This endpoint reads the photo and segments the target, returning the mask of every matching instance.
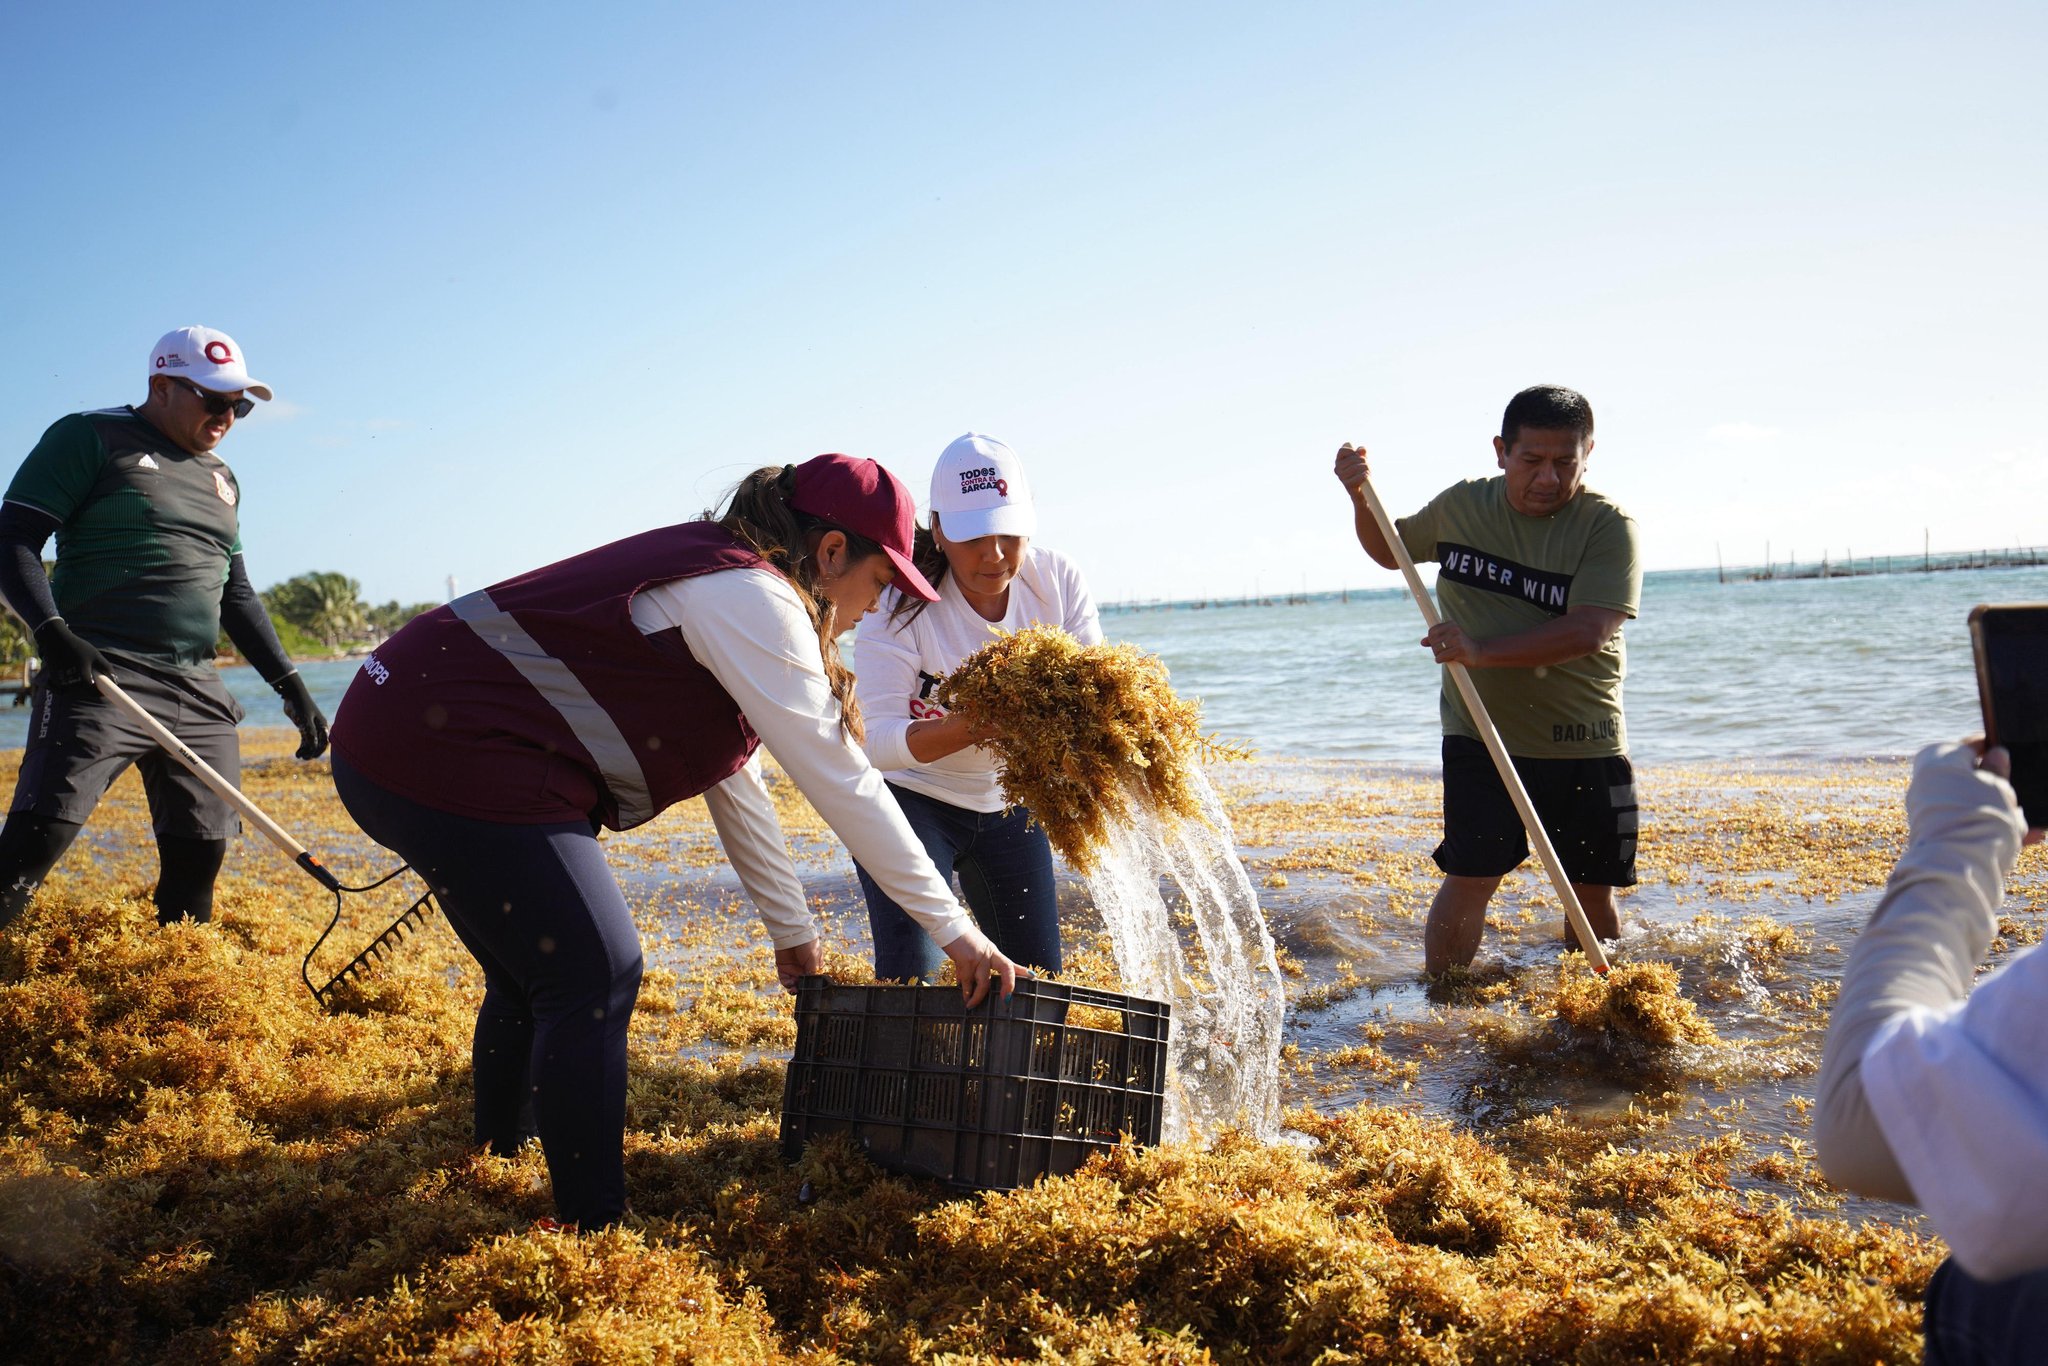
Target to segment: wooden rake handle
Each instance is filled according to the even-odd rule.
[[[1446,666],[1518,812],[1532,847],[1538,852],[1566,912],[1570,924],[1596,974],[1606,975],[1610,965],[1507,751],[1464,665],[1453,661]],[[1390,549],[1429,628],[1435,628],[1441,620],[1435,605],[1368,475],[1362,479],[1360,487],[1371,513]]]
[[[127,711],[169,754],[256,827],[300,867],[329,891],[342,891],[339,881],[307,850],[214,768],[158,721],[106,674],[95,674],[92,681],[102,695]]]

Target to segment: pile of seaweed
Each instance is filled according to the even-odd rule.
[[[1163,661],[1125,642],[1084,646],[1057,626],[1036,625],[1017,632],[996,632],[990,643],[956,666],[938,692],[941,705],[966,716],[991,737],[983,742],[997,754],[1005,796],[1030,810],[1056,851],[1083,875],[1092,870],[1112,824],[1127,823],[1134,799],[1170,821],[1200,819],[1200,805],[1190,782],[1190,766],[1212,759],[1245,757],[1245,751],[1202,735],[1199,704],[1174,693]]]
[[[1496,1143],[1406,1109],[1291,1112],[1314,1150],[1244,1141],[1111,1151],[1078,1174],[1007,1194],[967,1196],[881,1174],[845,1142],[819,1141],[793,1170],[778,1157],[778,1118],[790,1014],[763,941],[743,909],[696,884],[666,884],[638,905],[653,967],[634,1024],[626,1177],[636,1213],[627,1228],[581,1236],[534,1228],[552,1210],[538,1151],[493,1159],[470,1148],[467,1052],[478,981],[443,926],[419,936],[330,1016],[297,983],[297,958],[325,918],[317,889],[262,845],[236,844],[213,926],[156,928],[147,896],[154,871],[139,789],[125,780],[33,911],[0,939],[0,1337],[9,1359],[36,1362],[415,1362],[910,1361],[1201,1362],[1907,1361],[1917,1358],[1918,1295],[1942,1252],[1939,1243],[1889,1225],[1803,1216],[1765,1180],[1740,1134],[1617,1148],[1554,1119]],[[348,831],[318,769],[267,776],[258,800],[294,806],[309,846],[331,849]],[[706,825],[695,806],[663,827],[686,844]],[[363,849],[328,862],[349,873],[378,859]]]
[[[1605,975],[1595,974],[1580,951],[1569,951],[1560,956],[1555,1016],[1573,1031],[1610,1034],[1656,1046],[1684,1044],[1704,1045],[1718,1042],[1717,1034],[1689,999],[1680,994],[1677,969],[1670,963],[1655,960],[1614,965]]]

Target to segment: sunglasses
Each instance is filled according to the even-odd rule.
[[[171,381],[187,389],[199,398],[207,414],[211,416],[217,416],[230,412],[238,419],[247,418],[255,407],[254,400],[247,397],[231,400],[175,376],[165,376]]]

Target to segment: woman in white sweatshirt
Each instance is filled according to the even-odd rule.
[[[938,593],[930,604],[890,589],[858,629],[854,648],[857,698],[867,723],[866,749],[940,873],[957,872],[967,906],[997,949],[1021,966],[1057,972],[1062,964],[1051,848],[1027,809],[1005,803],[996,759],[964,721],[937,704],[936,689],[956,664],[989,642],[993,630],[1014,631],[1040,623],[1059,626],[1086,645],[1103,639],[1098,614],[1081,575],[1066,558],[1032,542],[1037,522],[1028,484],[1016,454],[1002,442],[970,432],[947,446],[932,473],[930,530],[918,532],[914,562]],[[857,862],[868,906],[878,978],[923,980],[940,965],[927,934]]]
[[[1953,1255],[1936,1270],[1925,1294],[1926,1362],[2028,1364],[2048,1360],[2048,948],[2023,948],[1979,983],[1975,972],[1996,934],[2004,886],[2022,846],[2040,841],[2015,802],[2007,751],[1968,744],[1931,746],[1918,754],[1906,798],[1910,842],[1846,964],[1823,1055],[1814,1132],[1820,1166],[1834,1184],[1873,1197],[1917,1205],[1949,1244]]]

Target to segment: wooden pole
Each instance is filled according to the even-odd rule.
[[[1446,666],[1518,812],[1532,848],[1536,849],[1565,909],[1568,920],[1596,974],[1605,976],[1610,965],[1542,824],[1468,672],[1464,665],[1454,662]],[[1439,613],[1368,476],[1359,486],[1429,628],[1440,625]]]
[[[127,711],[172,756],[217,795],[232,806],[303,869],[330,890],[341,890],[330,872],[296,840],[187,745],[152,716],[109,677],[101,673],[92,678],[100,693]]]

